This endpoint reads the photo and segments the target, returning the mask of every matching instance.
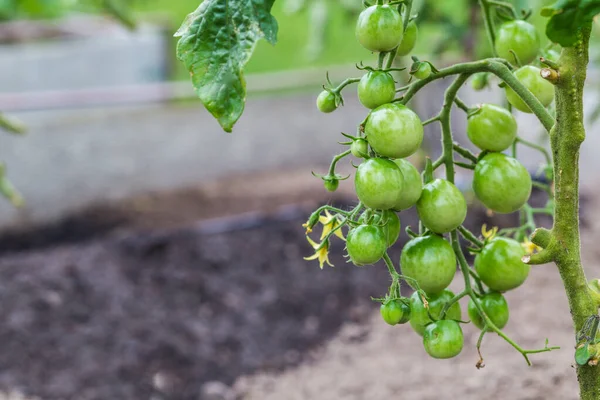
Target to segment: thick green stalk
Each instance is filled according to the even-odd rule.
[[[575,47],[563,49],[559,62],[559,80],[556,86],[556,103],[557,123],[551,131],[551,146],[554,158],[555,198],[556,205],[551,239],[547,250],[552,251],[554,260],[559,270],[566,292],[576,332],[580,330],[588,317],[597,314],[597,308],[587,289],[587,283],[580,256],[579,209],[579,195],[578,191],[579,175],[579,149],[585,137],[583,121],[583,92],[588,61],[589,29],[585,29]],[[585,366],[577,367],[577,372],[582,400],[600,399],[600,367]]]

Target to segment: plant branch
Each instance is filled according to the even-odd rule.
[[[542,146],[538,145],[534,143],[521,138],[522,137],[517,137],[515,141],[526,146],[534,149],[542,153],[546,161],[547,165],[552,165],[552,160],[550,155],[548,151]]]
[[[507,61],[503,59],[492,58],[477,61],[458,64],[442,69],[425,79],[413,82],[400,100],[404,105],[422,88],[429,83],[439,79],[454,75],[464,74],[468,76],[478,72],[489,72],[495,75],[505,82],[528,106],[540,121],[548,132],[554,124],[554,119],[552,116],[534,95],[515,77],[507,65]]]
[[[552,350],[557,348],[550,348],[546,345],[544,349],[528,350],[522,348],[493,323],[477,300],[476,295],[472,287],[470,277],[470,269],[467,262],[460,245],[458,234],[458,228],[450,233],[452,247],[457,257],[460,268],[464,279],[465,287],[464,291],[453,298],[454,302],[467,295],[471,298],[485,322],[488,329],[495,332],[522,354],[528,364],[531,365],[528,354],[543,352]],[[446,170],[446,179],[450,182],[454,183],[454,146],[451,127],[451,109],[458,92],[461,87],[471,74],[462,72],[447,89],[444,96],[444,101],[440,115],[440,120],[442,127],[442,140],[443,152],[442,156]]]
[[[495,42],[496,38],[493,18],[489,0],[479,0],[480,8],[481,8],[484,19],[485,26],[487,34],[491,47],[494,56],[498,56],[497,55],[495,47]]]

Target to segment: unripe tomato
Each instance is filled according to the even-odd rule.
[[[335,95],[329,91],[323,90],[318,96],[316,101],[317,107],[321,112],[326,113],[330,113],[336,110],[337,108],[335,99]]]
[[[456,258],[452,246],[442,237],[435,235],[414,238],[406,243],[401,254],[400,264],[403,275],[416,280],[420,288],[428,294],[436,294],[441,292],[449,286],[453,279],[456,271]]]
[[[505,237],[496,237],[484,246],[482,250],[475,258],[474,264],[476,271],[481,279],[490,289],[501,292],[513,289],[521,285],[526,279],[530,270],[530,266],[520,261],[525,254],[525,251],[519,242]]]
[[[430,323],[433,322],[429,316],[428,311],[424,306],[417,292],[414,292],[410,298],[411,310],[410,324],[414,331],[422,336],[425,330],[425,326]],[[439,318],[440,314],[443,309],[445,304],[454,297],[454,293],[446,288],[441,293],[428,296],[429,312],[433,318]],[[460,320],[462,315],[459,303],[455,302],[448,310],[446,314],[446,318],[452,320]]]
[[[367,221],[367,214],[366,212],[362,214],[359,220],[360,223],[365,224],[370,223],[368,224],[378,225],[382,227],[388,244],[388,247],[393,245],[398,239],[401,227],[400,219],[395,211],[389,210],[385,210],[380,214],[376,214],[372,215],[370,221]]]
[[[437,179],[425,185],[416,206],[419,217],[425,226],[430,230],[436,233],[445,233],[454,230],[464,222],[467,212],[467,207],[465,199],[461,192],[455,185],[444,179]]]
[[[549,106],[552,102],[554,98],[554,86],[548,81],[541,77],[539,68],[532,66],[524,66],[513,73],[525,87],[527,87],[542,104],[545,107]],[[506,86],[505,90],[507,98],[511,105],[523,112],[532,113],[530,109],[526,104],[510,87]]]
[[[509,319],[509,309],[506,300],[502,294],[497,292],[494,292],[483,295],[480,299],[477,300],[487,315],[496,326],[500,329],[505,327]],[[480,329],[485,328],[485,322],[472,299],[469,300],[468,307],[468,314],[471,321],[474,325]]]
[[[384,232],[381,227],[374,225],[361,225],[349,231],[346,240],[346,248],[351,261],[357,266],[361,266],[375,263],[381,259],[386,251],[388,246]]]
[[[431,74],[432,70],[430,64],[426,62],[422,62],[419,66],[417,70],[413,73],[413,76],[420,80],[428,78]]]
[[[467,128],[467,134],[472,143],[476,145],[479,149],[495,152],[499,152],[504,150],[511,146],[517,135],[517,124],[515,119],[511,113],[506,109],[492,104],[482,104],[478,112],[468,117]]]
[[[385,104],[373,110],[370,114],[365,125],[365,132],[369,143],[373,150],[382,156],[393,158],[404,158],[416,152],[422,143],[423,137],[423,125],[418,115],[404,105],[394,103],[392,104]]]
[[[528,200],[530,196],[532,188],[532,181],[529,173],[525,167],[516,159],[505,155],[501,153],[489,153],[479,160],[474,170],[473,185],[473,189],[478,199],[488,208],[499,213],[511,213],[521,208]]]
[[[447,359],[457,356],[462,351],[464,340],[462,330],[458,322],[451,320],[442,320],[433,323],[427,326],[423,335],[423,342],[426,352],[432,357],[438,359]]]
[[[480,72],[473,75],[473,77],[471,81],[471,85],[474,90],[479,91],[484,89],[488,84],[488,73],[484,72]]]
[[[401,43],[398,48],[397,53],[398,56],[405,56],[409,54],[414,49],[418,36],[418,29],[416,23],[412,20],[407,26]]]
[[[402,194],[403,186],[403,180],[402,173],[396,164],[389,160],[381,158],[371,158],[360,164],[356,172],[355,179],[355,191],[360,201],[368,208],[385,210],[393,208]]]
[[[421,195],[423,186],[421,176],[418,170],[412,163],[405,159],[396,159],[394,161],[400,169],[403,175],[403,191],[400,198],[393,208],[393,209],[398,211],[407,209],[416,204]]]
[[[356,37],[360,44],[367,49],[374,52],[390,51],[399,45],[402,41],[404,28],[402,18],[399,12],[394,8],[387,5],[373,5],[362,11],[359,15],[355,31]]]
[[[410,307],[402,302],[398,300],[392,300],[382,304],[380,308],[380,313],[385,322],[391,325],[402,324],[408,322],[410,318]]]
[[[325,180],[324,183],[324,187],[325,187],[327,191],[333,192],[336,191],[339,185],[339,180],[335,179],[330,179],[332,180]]]
[[[350,147],[351,153],[354,156],[358,158],[367,158],[368,156],[368,143],[365,139],[359,138],[353,141]]]
[[[361,104],[370,109],[374,109],[384,104],[389,103],[395,98],[395,81],[390,73],[375,70],[365,73],[358,84],[358,97]]]
[[[522,20],[514,20],[502,24],[498,31],[495,43],[495,48],[498,56],[507,60],[512,63],[516,61],[514,56],[509,50],[513,50],[522,65],[529,63],[535,59],[540,50],[540,39],[536,29],[532,24]]]

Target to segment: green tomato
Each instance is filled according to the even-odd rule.
[[[413,76],[421,80],[428,78],[431,74],[432,70],[430,64],[426,62],[421,62],[421,63],[418,68],[414,73],[413,71]]]
[[[373,5],[362,11],[359,15],[355,31],[356,37],[360,44],[367,49],[373,52],[377,52],[390,51],[399,45],[402,41],[404,28],[402,18],[399,12],[394,8],[387,5]]]
[[[394,162],[400,169],[403,175],[404,180],[403,183],[403,191],[401,197],[393,208],[398,211],[407,209],[416,204],[421,195],[423,186],[421,176],[416,167],[406,159],[395,159]]]
[[[473,181],[473,189],[478,199],[488,208],[499,213],[511,213],[521,208],[528,200],[530,196],[532,188],[532,181],[529,173],[525,167],[516,159],[505,155],[501,153],[489,153],[479,160],[475,167]]]
[[[468,117],[467,128],[467,134],[472,143],[476,145],[479,149],[495,152],[499,152],[504,150],[511,146],[517,135],[517,123],[514,117],[507,109],[491,104],[482,104],[479,111]]]
[[[423,125],[418,115],[404,105],[392,103],[393,104],[385,104],[373,110],[370,114],[365,125],[365,132],[369,143],[373,150],[382,156],[393,158],[404,158],[416,152],[419,148],[423,139]]]
[[[526,253],[520,243],[512,239],[501,237],[496,237],[484,246],[482,250],[475,258],[474,264],[476,271],[483,282],[491,289],[495,291],[502,292],[513,289],[521,285],[526,279],[530,270],[530,266],[522,262],[522,258]]]
[[[370,220],[367,221],[367,214],[366,212],[361,215],[359,222],[365,224],[371,224],[378,225],[382,227],[384,231],[388,245],[388,247],[393,245],[398,239],[401,228],[400,218],[398,216],[394,211],[390,210],[386,210],[379,214],[373,214]]]
[[[401,226],[400,218],[398,216],[394,211],[390,210],[385,210],[380,217],[376,223],[382,223],[382,224],[387,241],[389,247],[396,243],[400,234]]]
[[[410,320],[410,324],[414,331],[422,336],[427,325],[433,322],[429,316],[428,311],[424,306],[419,296],[418,292],[414,292],[410,299],[411,316]],[[429,312],[431,316],[437,319],[443,309],[445,304],[454,297],[454,293],[446,288],[445,290],[438,294],[434,295],[429,295],[427,300],[429,305]],[[459,303],[455,302],[448,310],[446,314],[446,318],[452,320],[460,320],[462,315]]]
[[[326,113],[330,113],[336,110],[337,108],[336,102],[335,95],[329,91],[323,90],[318,96],[316,101],[317,107],[321,112]]]
[[[495,48],[498,56],[507,60],[512,63],[516,62],[515,58],[511,51],[512,50],[516,55],[521,64],[527,64],[533,61],[536,57],[540,50],[540,39],[536,29],[532,24],[522,20],[513,20],[502,24],[498,30],[495,43]]]
[[[358,99],[364,106],[370,109],[376,108],[384,104],[389,103],[395,98],[395,81],[390,73],[375,70],[365,73],[358,84]]]
[[[464,340],[462,330],[458,322],[451,320],[442,320],[433,323],[427,326],[423,335],[423,344],[426,351],[431,357],[438,359],[447,359],[457,356],[462,351]]]
[[[453,279],[456,271],[456,257],[452,247],[444,238],[435,235],[414,238],[406,243],[401,254],[400,264],[403,275],[416,280],[420,288],[428,294],[433,294],[440,293],[449,286]]]
[[[484,72],[480,72],[473,75],[473,77],[471,81],[471,85],[474,90],[478,91],[482,90],[486,87],[488,86],[488,73]]]
[[[383,303],[380,308],[380,313],[385,322],[390,325],[403,324],[409,321],[410,317],[410,307],[406,304],[398,300],[390,300],[390,301]]]
[[[397,50],[397,56],[405,56],[409,54],[414,49],[418,36],[418,29],[416,23],[412,20],[407,26],[402,41]]]
[[[350,147],[351,153],[354,156],[358,158],[367,158],[368,156],[368,143],[365,139],[360,138],[353,140],[353,141]]]
[[[506,300],[502,294],[497,292],[494,292],[483,295],[480,299],[477,300],[486,314],[496,326],[500,329],[505,327],[509,319],[509,309]],[[477,328],[482,329],[485,327],[485,322],[472,299],[468,302],[468,314],[470,319]]]
[[[541,102],[544,107],[550,106],[554,98],[554,86],[548,81],[541,77],[539,68],[532,66],[524,66],[514,72],[515,77],[528,89],[532,92],[537,99]],[[505,86],[506,96],[510,104],[522,112],[533,113],[526,104],[510,87]]]
[[[454,230],[464,222],[467,212],[467,207],[465,199],[461,192],[455,185],[444,179],[436,179],[424,186],[422,193],[416,205],[419,217],[425,226],[433,232],[442,234]]]
[[[346,248],[351,261],[357,266],[361,266],[375,263],[381,259],[387,250],[387,242],[384,231],[381,227],[374,225],[359,225],[348,233],[346,240]]]
[[[324,186],[326,190],[332,192],[336,191],[339,185],[339,180],[335,179],[331,179],[333,180],[324,180]]]
[[[360,164],[355,175],[355,191],[360,201],[368,208],[385,210],[393,208],[402,194],[403,188],[403,178],[402,173],[396,164],[389,160],[381,158],[371,158]]]

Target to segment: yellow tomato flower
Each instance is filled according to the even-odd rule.
[[[304,223],[303,225],[302,223],[302,227],[306,228],[306,234],[310,234],[312,232],[312,228],[310,227],[308,223]]]
[[[323,240],[331,231],[335,230],[334,234],[340,238],[340,239],[345,240],[343,233],[341,228],[337,228],[340,226],[340,221],[336,216],[332,216],[326,209],[324,215],[319,216],[319,221],[323,226],[323,230],[321,235],[320,240]]]
[[[529,239],[525,239],[525,241],[521,243],[521,244],[527,255],[530,255],[535,253],[541,251],[541,248],[535,244],[530,241]]]
[[[483,224],[481,229],[482,235],[486,240],[490,240],[494,238],[498,231],[498,227],[496,226],[489,230],[487,230],[487,225],[485,224]]]
[[[328,258],[328,253],[329,241],[325,242],[323,246],[314,242],[311,238],[307,236],[306,238],[311,245],[316,253],[309,257],[304,257],[305,260],[313,260],[318,259],[319,263],[321,269],[323,269],[325,263],[332,267],[333,267]]]

